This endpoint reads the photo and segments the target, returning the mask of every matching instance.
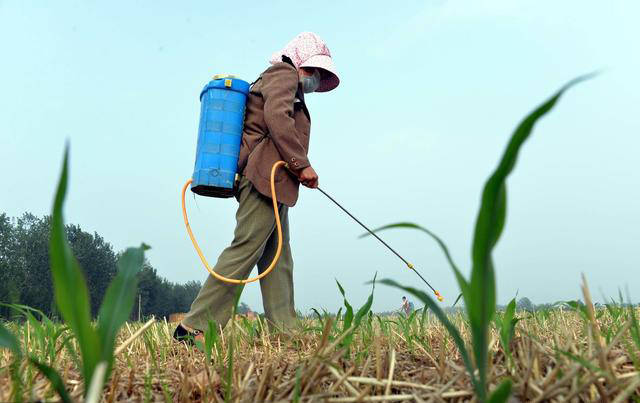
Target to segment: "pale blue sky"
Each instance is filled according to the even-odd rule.
[[[495,253],[499,302],[504,303],[518,292],[538,303],[579,297],[580,272],[586,273],[594,295],[614,296],[627,286],[637,302],[640,286],[637,273],[640,259],[640,191],[639,152],[640,56],[638,52],[640,3],[636,1],[476,1],[450,0],[399,2],[305,2],[45,1],[0,0],[0,210],[14,217],[28,211],[40,215],[49,213],[65,140],[71,143],[71,179],[65,219],[104,236],[117,250],[144,241],[154,248],[147,255],[158,272],[172,281],[203,280],[206,274],[186,235],[179,207],[179,189],[193,170],[199,108],[198,92],[214,73],[229,72],[251,81],[266,67],[269,56],[300,31],[314,31],[327,41],[343,81],[335,92],[307,96],[312,118],[311,159],[323,187],[371,227],[398,221],[413,221],[430,228],[448,243],[458,264],[468,273],[471,237],[482,184],[495,165],[512,130],[523,116],[569,79],[601,68],[605,73],[567,93],[553,112],[540,123],[524,149],[514,175],[509,180],[508,224]],[[356,240],[362,230],[318,192],[304,189],[298,205],[290,212],[297,306],[304,312],[313,307],[335,310],[342,303],[333,279],[338,277],[355,306],[365,301],[374,272],[406,284],[420,285],[413,273],[373,239]],[[418,232],[394,231],[382,236],[411,262],[451,301],[458,293],[452,273],[434,243]],[[231,200],[192,198],[188,201],[193,228],[212,263],[232,237],[236,202]],[[374,311],[398,308],[402,292],[380,285],[375,296]],[[243,300],[262,311],[258,285],[249,285]]]

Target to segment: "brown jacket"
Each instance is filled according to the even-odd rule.
[[[276,161],[282,160],[288,163],[290,168],[297,171],[310,165],[307,155],[309,146],[310,124],[310,117],[304,101],[304,96],[299,81],[297,70],[285,61],[273,65],[263,72],[258,80],[251,88],[247,101],[243,135],[237,170],[244,174],[261,194],[271,198],[270,177],[272,166]],[[299,184],[297,177],[282,167],[276,174],[276,193],[278,201],[290,207],[294,206],[298,198]]]

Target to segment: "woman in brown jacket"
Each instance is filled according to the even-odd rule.
[[[276,176],[276,189],[283,234],[283,245],[280,259],[272,272],[260,280],[265,315],[271,324],[283,328],[290,328],[296,321],[293,288],[293,263],[289,241],[288,209],[296,204],[300,182],[310,188],[318,187],[318,177],[308,158],[310,127],[310,116],[304,100],[305,93],[330,91],[338,86],[339,82],[327,45],[315,34],[305,31],[288,43],[281,51],[274,53],[270,61],[271,65],[251,86],[247,101],[244,129],[237,171],[242,174],[236,198],[239,203],[236,215],[237,223],[232,243],[221,254],[214,268],[217,273],[234,279],[246,279],[255,265],[261,273],[269,264],[275,255],[277,243],[272,203],[270,199],[270,173],[272,165],[279,160],[287,161],[290,171],[280,170]],[[236,287],[220,281],[209,275],[189,311],[173,335],[178,340],[189,340],[200,335],[210,321],[223,327],[230,318]]]

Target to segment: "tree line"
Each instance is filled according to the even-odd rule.
[[[49,216],[39,217],[27,212],[18,218],[11,218],[1,212],[0,217],[0,304],[0,318],[9,319],[15,314],[14,310],[6,304],[19,304],[38,309],[50,317],[57,317],[48,253],[51,220]],[[92,315],[95,317],[108,285],[117,272],[116,263],[120,252],[116,253],[110,243],[97,233],[92,234],[82,230],[79,225],[67,224],[65,228],[69,244],[83,271],[89,292]],[[147,260],[138,277],[138,293],[135,306],[130,319],[138,319],[138,313],[143,317],[153,315],[159,318],[166,317],[175,312],[187,312],[200,287],[200,282],[192,281],[182,284],[172,283],[159,275]]]

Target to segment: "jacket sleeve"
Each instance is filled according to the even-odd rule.
[[[298,75],[294,68],[286,63],[277,63],[265,71],[262,76],[262,86],[261,90],[264,102],[264,118],[272,139],[282,158],[288,163],[290,168],[294,170],[300,170],[310,165],[306,152],[300,141],[293,116],[293,106],[298,84]]]

